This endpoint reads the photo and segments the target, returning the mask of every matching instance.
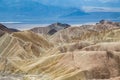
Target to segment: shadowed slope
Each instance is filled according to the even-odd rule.
[[[14,29],[10,28],[8,28],[5,26],[1,24],[0,25],[0,36],[1,36],[6,33],[18,32],[19,30]]]

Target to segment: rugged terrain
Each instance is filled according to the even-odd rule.
[[[46,37],[45,35],[41,34],[37,34],[29,30],[29,31],[14,32],[10,34],[8,33],[3,34],[0,38],[0,71],[1,77],[0,75],[0,80],[120,80],[120,23],[107,21],[102,20],[98,23],[94,25],[85,25],[78,27],[70,27],[65,29],[61,29],[52,35]]]
[[[0,25],[0,36],[4,34],[4,33],[8,33],[17,32],[20,31],[15,29],[9,28],[8,28],[5,26],[1,24]]]
[[[45,27],[36,27],[30,30],[36,33],[45,34],[52,35],[60,30],[65,29],[71,26],[68,24],[56,23],[54,23],[50,25]]]

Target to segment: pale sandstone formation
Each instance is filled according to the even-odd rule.
[[[88,51],[115,51],[119,52],[120,51],[120,47],[118,46],[120,46],[120,42],[108,42],[110,43],[106,42],[102,42],[104,43],[100,43],[86,47],[81,50],[85,51],[83,50]]]
[[[29,31],[15,32],[11,34],[6,33],[0,36],[0,80],[119,80],[120,78],[120,29],[114,29],[99,31],[84,29],[85,28],[82,29],[78,27],[71,27],[66,29],[65,29],[58,32],[51,36],[45,37],[43,35],[34,33],[34,32]],[[101,22],[101,24],[97,24],[97,25],[106,24],[106,22]],[[114,23],[108,23],[110,24],[115,25]]]

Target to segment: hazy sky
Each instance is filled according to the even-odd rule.
[[[26,1],[35,3],[33,2],[36,2],[41,3],[47,5],[59,6],[64,7],[72,7],[81,8],[85,10],[86,11],[95,11],[99,10],[97,11],[102,10],[111,11],[120,12],[120,0],[0,0],[0,5],[1,3],[0,7],[3,3],[10,4],[8,5],[12,4],[10,5],[17,4],[20,6],[22,6],[20,4],[25,2]]]
[[[37,21],[42,23],[46,22],[42,19],[46,18],[50,18],[51,20],[51,15],[53,20],[55,19],[52,17],[59,18],[59,16],[63,16],[68,15],[72,13],[75,13],[71,15],[73,16],[82,16],[85,11],[86,13],[93,12],[107,12],[112,14],[109,15],[104,15],[104,14],[99,17],[104,17],[111,18],[113,16],[114,19],[120,19],[120,17],[118,13],[114,14],[110,13],[113,12],[120,12],[120,0],[0,0],[0,22],[16,22],[14,21],[21,22],[35,22]],[[50,20],[46,19],[49,21],[52,21]],[[104,18],[100,18],[102,19]],[[76,11],[78,12],[75,12]]]
[[[53,5],[66,6],[71,6],[75,7],[86,6],[91,6],[98,7],[102,6],[107,7],[120,7],[120,0],[32,0],[35,1],[46,4],[47,5]]]
[[[61,6],[68,7],[75,7],[84,9],[86,11],[98,11],[103,9],[103,10],[116,12],[120,12],[120,0],[34,0],[32,1],[37,1],[44,4],[49,5]]]

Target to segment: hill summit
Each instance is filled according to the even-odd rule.
[[[58,23],[54,23],[45,27],[37,27],[30,30],[36,33],[49,34],[51,35],[59,31],[60,30],[65,29],[71,26],[72,25],[66,24],[65,24],[57,22]]]

